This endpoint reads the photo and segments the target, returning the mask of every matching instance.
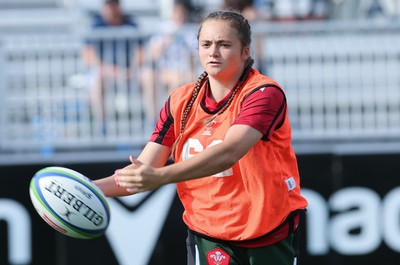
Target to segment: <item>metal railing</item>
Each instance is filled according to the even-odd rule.
[[[144,107],[135,77],[129,88],[129,93],[123,79],[118,77],[107,81],[108,90],[104,98],[104,105],[108,106],[107,117],[107,133],[98,131],[91,110],[90,94],[91,84],[96,81],[94,76],[98,69],[86,67],[82,59],[82,51],[84,42],[81,36],[31,35],[33,36],[12,36],[5,40],[4,52],[5,56],[4,71],[6,91],[2,100],[5,105],[4,124],[1,129],[3,137],[0,142],[3,149],[22,149],[59,148],[63,149],[101,147],[107,148],[121,144],[141,144],[145,139],[144,131],[148,132],[149,124],[144,124],[140,110]],[[111,36],[109,32],[101,37],[115,40],[127,38],[126,33],[120,32],[114,32],[115,36]],[[129,112],[121,110],[123,101],[129,102]],[[124,50],[117,53],[120,57],[126,55]],[[133,41],[138,41],[133,34],[129,39]],[[98,36],[90,36],[98,39]]]
[[[201,69],[197,60],[196,39],[186,32],[196,33],[197,24],[175,36],[180,36],[179,56],[172,54],[174,45],[167,53],[157,55],[157,49],[149,49],[161,43],[161,38],[155,37],[154,32],[120,31],[92,33],[88,36],[43,34],[2,37],[0,51],[1,94],[0,103],[0,151],[84,149],[113,149],[143,145],[148,139],[153,128],[156,116],[171,89],[179,85],[196,79]],[[254,26],[255,46],[253,53],[257,67],[280,83],[287,93],[294,142],[324,142],[339,143],[343,142],[400,140],[400,25],[392,25],[369,27],[358,24],[330,24],[263,24]],[[132,63],[122,75],[118,74],[103,83],[103,124],[99,124],[95,118],[90,88],[97,79],[92,77],[100,72],[84,64],[82,54],[85,38],[91,39],[93,43],[106,39],[130,44],[130,49],[117,48],[116,53],[121,62],[126,63],[127,53],[132,54]],[[103,53],[110,52],[111,46],[105,45]],[[145,49],[138,51],[139,46]]]
[[[272,76],[286,88],[295,141],[373,141],[400,140],[400,35],[391,28],[371,28],[367,30],[356,25],[345,29],[339,28],[324,29],[316,27],[313,31],[300,34],[282,34],[266,40],[266,48],[265,63],[268,75]]]

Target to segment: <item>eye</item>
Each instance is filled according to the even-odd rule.
[[[226,47],[226,48],[231,46],[231,44],[229,43],[224,42],[219,45],[222,47]]]

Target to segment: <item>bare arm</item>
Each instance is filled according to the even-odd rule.
[[[234,125],[228,131],[224,141],[219,144],[210,147],[191,158],[181,162],[159,168],[150,167],[141,162],[140,158],[137,160],[131,158],[132,165],[117,172],[117,181],[122,187],[127,188],[131,193],[136,193],[154,189],[164,184],[173,183],[209,176],[223,171],[231,167],[242,157],[261,139],[262,135],[259,131],[249,126],[243,125]]]
[[[225,140],[219,144],[210,147],[191,158],[182,162],[160,169],[160,172],[165,176],[167,183],[173,183],[208,176],[224,171],[232,166],[250,150],[263,135],[257,130],[245,125],[233,125],[228,131]]]
[[[94,67],[98,65],[99,63],[95,52],[92,46],[88,44],[86,44],[82,49],[82,57],[83,61],[86,65],[90,67]]]
[[[151,142],[149,142],[145,147],[138,158],[138,160],[147,165],[157,168],[164,166],[168,160],[171,150],[170,148],[162,145]],[[116,185],[115,174],[108,177],[96,180],[94,182],[102,191],[107,197],[111,197],[131,195],[126,189],[126,188]]]

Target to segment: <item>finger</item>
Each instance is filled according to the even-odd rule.
[[[118,178],[118,172],[117,171],[119,170],[116,170],[114,176],[114,180],[117,186],[121,186],[120,185]]]
[[[142,177],[133,175],[128,172],[126,172],[126,174],[124,170],[119,170],[114,176],[114,180],[117,186],[126,187],[131,184],[138,185],[136,184],[142,185],[142,181],[143,179]]]
[[[116,170],[114,176],[114,180],[117,186],[121,186],[121,184],[120,173],[121,169],[117,169],[119,170]]]
[[[142,188],[144,187],[143,183],[138,183],[122,181],[117,181],[117,185],[123,188],[127,188],[125,189],[132,188]]]
[[[121,187],[127,188],[138,187],[143,187],[144,184],[136,179],[129,178],[131,179],[123,178],[118,178],[116,181],[117,185]]]
[[[134,177],[132,176],[138,175],[138,171],[137,170],[138,166],[134,164],[133,163],[131,167],[126,167],[115,171],[115,175],[118,177],[127,176]]]
[[[127,188],[126,191],[131,194],[136,194],[142,192],[139,188]]]
[[[139,166],[140,166],[144,164],[138,160],[132,155],[130,155],[129,160],[130,158],[130,162],[134,165],[138,167]]]

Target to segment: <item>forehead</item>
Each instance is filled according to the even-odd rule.
[[[234,39],[238,39],[238,35],[237,30],[233,28],[229,22],[230,21],[220,20],[211,19],[206,21],[202,24],[201,30],[199,35],[199,39],[227,39],[231,40]]]

